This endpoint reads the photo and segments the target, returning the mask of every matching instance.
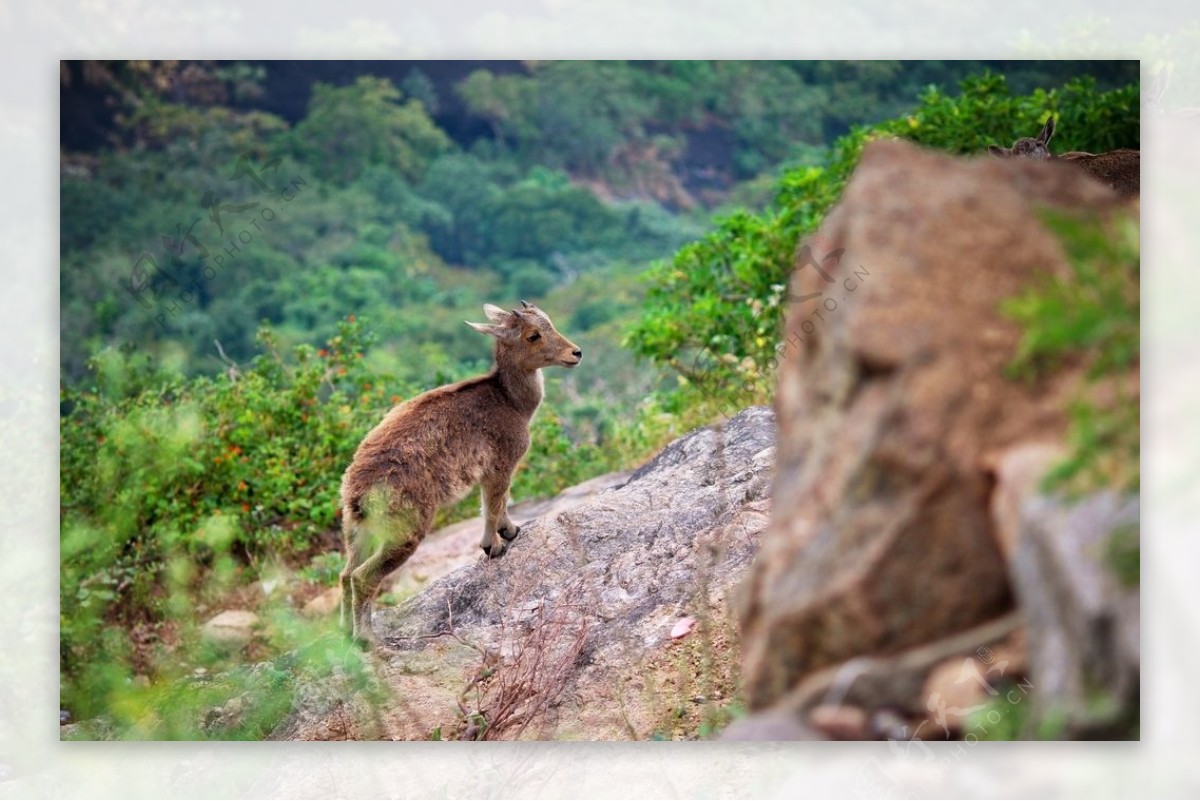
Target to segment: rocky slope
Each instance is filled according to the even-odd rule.
[[[376,611],[374,626],[383,643],[374,658],[388,698],[377,715],[365,699],[348,695],[334,684],[308,688],[272,737],[287,739],[378,737],[403,739],[448,738],[628,739],[649,737],[681,716],[718,718],[733,696],[738,648],[727,612],[727,592],[746,573],[768,520],[775,433],[771,410],[751,407],[723,425],[697,430],[673,443],[622,483],[575,507],[547,514],[527,524],[504,559],[490,561],[478,556],[398,608]]]

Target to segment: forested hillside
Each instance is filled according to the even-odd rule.
[[[703,233],[715,213],[760,207],[772,198],[774,176],[787,166],[823,164],[832,142],[852,125],[879,121],[906,112],[929,84],[948,92],[978,64],[928,62],[589,62],[422,65],[320,62],[314,64],[73,62],[63,66],[62,282],[64,379],[75,386],[86,373],[86,360],[102,347],[129,346],[194,376],[222,368],[214,338],[234,361],[254,356],[257,325],[269,321],[284,345],[305,342],[318,347],[348,312],[366,318],[387,349],[373,355],[375,365],[422,384],[478,367],[477,344],[459,321],[484,298],[546,298],[583,277],[600,277],[618,302],[606,308],[594,291],[567,303],[577,328],[594,328],[629,308],[619,292],[637,286],[628,277]],[[1012,91],[1060,85],[1075,75],[1100,73],[1098,89],[1129,81],[1135,73],[1112,64],[1089,67],[1063,62],[1016,64],[1007,78]],[[267,198],[297,180],[293,199]],[[216,262],[232,242],[240,248]],[[255,241],[237,241],[245,229]]]

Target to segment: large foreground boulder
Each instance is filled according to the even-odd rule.
[[[819,676],[856,657],[896,658],[887,670],[984,652],[1014,628],[1003,616],[1015,607],[1008,568],[992,512],[992,455],[1021,443],[1061,442],[1066,426],[1066,409],[1080,386],[1080,370],[1065,369],[1036,383],[1007,379],[1004,369],[1015,353],[1021,330],[998,312],[1001,303],[1048,274],[1064,274],[1068,267],[1063,249],[1040,215],[1045,208],[1097,211],[1112,209],[1119,201],[1110,191],[1063,165],[987,159],[955,159],[892,140],[869,145],[837,208],[830,213],[793,275],[782,348],[776,404],[780,437],[774,493],[775,513],[749,580],[742,614],[746,692],[752,709],[818,704],[830,680]],[[923,677],[915,673],[904,680],[919,690]]]

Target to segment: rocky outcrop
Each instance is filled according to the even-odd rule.
[[[389,580],[390,591],[395,597],[405,599],[414,596],[438,579],[479,560],[479,539],[485,523],[481,515],[442,527],[428,536],[413,555]],[[561,512],[590,501],[599,492],[626,484],[630,474],[627,470],[598,476],[566,489],[552,498],[523,501],[510,505],[509,514],[513,521],[522,527],[532,520]],[[308,601],[301,612],[308,618],[331,617],[340,608],[341,586],[334,585]]]
[[[997,455],[1023,444],[1060,443],[1065,432],[1068,403],[1080,387],[1080,370],[1068,368],[1035,383],[1011,380],[1004,374],[1022,332],[999,313],[1000,304],[1040,277],[1069,269],[1061,245],[1039,216],[1044,208],[1106,211],[1120,202],[1110,191],[1063,165],[946,157],[893,140],[869,145],[837,208],[830,213],[792,277],[776,399],[780,441],[774,490],[775,514],[749,579],[741,613],[746,691],[751,708],[801,710],[828,703],[829,694],[866,707],[897,706],[922,715],[929,704],[930,672],[952,659],[966,672],[974,655],[1004,647],[1020,628],[1006,555],[1019,549],[1013,515],[1000,524],[993,511]],[[1004,468],[1018,477],[1035,469],[1044,452],[1038,451]]]
[[[383,644],[374,658],[393,695],[382,720],[347,730],[348,710],[355,706],[333,687],[311,688],[272,736],[290,739],[368,736],[410,739],[430,737],[496,738],[625,739],[652,736],[663,715],[676,705],[703,707],[730,700],[734,688],[716,675],[715,662],[736,663],[738,652],[725,611],[727,590],[746,573],[768,521],[770,473],[774,458],[775,422],[769,408],[749,408],[722,425],[697,430],[674,442],[620,485],[596,494],[591,501],[529,521],[502,560],[481,557],[436,582],[400,608],[376,611],[374,625]],[[689,685],[655,686],[654,677],[671,673],[677,661],[696,659]]]
[[[1101,492],[1073,504],[1037,495],[1022,506],[1022,530],[1011,567],[1016,592],[1027,622],[1029,668],[1040,702],[1034,706],[1034,726],[1045,727],[1050,735],[1080,738],[1122,737],[1138,723],[1140,660],[1140,607],[1136,576],[1126,576],[1123,584],[1111,563],[1114,547],[1119,548],[1124,537],[1136,548],[1140,521],[1138,500]]]

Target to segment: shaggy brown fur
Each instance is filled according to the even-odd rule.
[[[437,510],[464,497],[477,484],[481,485],[485,523],[481,547],[490,558],[501,557],[520,530],[508,517],[507,502],[512,475],[529,446],[529,422],[544,396],[541,368],[551,366],[576,367],[583,352],[558,332],[543,311],[523,301],[523,309],[509,312],[488,304],[483,308],[491,324],[467,323],[473,328],[496,338],[493,369],[485,375],[429,391],[394,407],[360,444],[343,478],[341,490],[343,525],[347,558],[342,577],[341,626],[357,640],[371,641],[371,603],[383,579],[409,558],[430,530]]]
[[[1079,167],[1124,197],[1136,197],[1140,195],[1140,151],[1123,148],[1099,154],[1093,154],[1082,152],[1070,152],[1057,157],[1061,161],[1070,163]]]
[[[988,149],[991,154],[1001,157],[1012,157],[1036,160],[1052,160],[1066,162],[1078,167],[1126,198],[1140,195],[1140,151],[1124,148],[1100,154],[1073,151],[1054,157],[1047,146],[1055,130],[1055,118],[1050,118],[1037,138],[1028,137],[1017,139],[1012,148],[1005,148],[991,144]]]

